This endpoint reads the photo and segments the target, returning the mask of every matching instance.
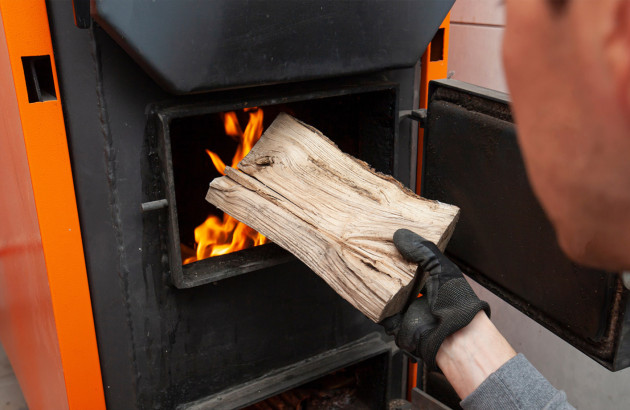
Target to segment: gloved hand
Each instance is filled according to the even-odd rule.
[[[484,310],[490,317],[490,309],[487,303],[478,299],[457,266],[442,254],[435,244],[406,229],[400,229],[394,233],[394,244],[407,261],[418,263],[418,289],[422,288],[423,296],[412,301],[406,310],[381,322],[387,334],[394,335],[397,345],[402,349],[422,359],[433,370],[436,366],[436,355],[445,338],[468,325],[479,311]],[[412,298],[417,298],[417,292],[413,292]]]

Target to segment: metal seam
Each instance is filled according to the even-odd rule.
[[[117,250],[119,255],[117,272],[119,279],[119,284],[123,292],[124,298],[123,302],[125,310],[126,321],[130,332],[132,363],[134,375],[133,383],[138,384],[138,372],[136,356],[136,344],[134,338],[134,329],[131,311],[130,296],[128,279],[129,271],[124,241],[123,224],[121,216],[120,205],[117,183],[116,151],[111,132],[104,93],[102,66],[100,50],[94,34],[95,26],[89,28],[90,37],[91,53],[94,65],[94,72],[96,79],[96,93],[100,128],[104,144],[104,150],[103,155],[105,163],[107,182],[109,188],[108,193]]]

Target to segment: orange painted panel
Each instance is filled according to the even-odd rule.
[[[434,80],[447,78],[448,72],[448,53],[450,26],[450,11],[449,13],[439,28],[444,30],[442,48],[441,52],[442,60],[431,61],[431,48],[437,46],[431,42],[421,59],[420,105],[419,108],[427,108],[428,104],[428,86],[430,81]],[[423,153],[422,151],[424,131],[421,128],[419,131],[417,169],[416,192],[420,193]]]
[[[450,11],[439,28],[443,30],[443,42],[435,44],[431,42],[425,51],[421,59],[420,103],[419,108],[428,108],[428,91],[429,81],[447,78],[448,72],[448,53],[450,26]],[[423,158],[423,146],[424,130],[420,128],[418,138],[417,172],[416,187],[416,192],[419,194],[421,190]],[[408,367],[407,394],[408,400],[411,400],[411,390],[417,386],[417,379],[418,367],[417,363],[410,363]],[[435,54],[442,55],[441,59],[432,60],[431,55],[432,47],[441,47],[441,51]]]
[[[0,69],[2,116],[0,120],[2,154],[0,168],[3,197],[0,201],[0,285],[0,307],[2,318],[0,333],[29,405],[33,409],[105,409],[105,404],[88,285],[62,110],[46,10],[44,0],[0,0],[0,14],[2,18]],[[21,57],[50,55],[57,100],[29,103]]]
[[[0,20],[0,189],[2,195],[0,202],[0,338],[12,364],[31,409],[45,408],[49,405],[61,409],[68,407],[64,380],[44,257],[19,113],[2,21]]]

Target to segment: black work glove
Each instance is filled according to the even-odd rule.
[[[406,260],[419,264],[416,289],[422,289],[423,296],[412,301],[406,310],[381,322],[387,334],[395,336],[397,345],[402,349],[422,359],[430,369],[436,368],[435,360],[437,352],[445,338],[468,325],[479,311],[484,310],[490,317],[490,309],[487,303],[478,299],[457,266],[442,254],[435,244],[406,229],[400,229],[394,233],[394,244]],[[417,292],[413,292],[412,298],[417,298]]]

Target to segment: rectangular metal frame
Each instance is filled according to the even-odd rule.
[[[176,410],[226,410],[248,406],[307,383],[340,369],[381,356],[386,368],[390,368],[394,353],[398,350],[392,343],[384,342],[379,334],[371,334],[361,339],[336,349],[274,371],[259,378],[209,397],[204,398],[194,402],[179,405]],[[389,396],[392,385],[382,391],[383,396]],[[391,379],[385,373],[384,378]]]
[[[271,243],[224,255],[217,256],[189,264],[183,266],[180,250],[180,240],[170,135],[170,126],[173,120],[183,118],[223,112],[258,106],[260,107],[341,96],[384,91],[391,91],[393,95],[392,108],[394,112],[398,112],[398,84],[387,82],[350,83],[343,81],[331,81],[318,88],[305,87],[300,91],[284,86],[277,89],[270,87],[261,94],[253,95],[246,90],[229,93],[227,97],[219,99],[218,103],[214,101],[194,101],[190,104],[168,104],[152,107],[150,123],[155,123],[158,140],[158,152],[162,169],[163,189],[166,201],[159,198],[154,199],[167,207],[168,223],[168,257],[172,281],[175,286],[182,289],[198,286],[284,263],[295,259],[292,255],[275,244]],[[394,146],[398,142],[398,123],[397,116],[393,115],[391,119],[391,127],[394,131]]]

